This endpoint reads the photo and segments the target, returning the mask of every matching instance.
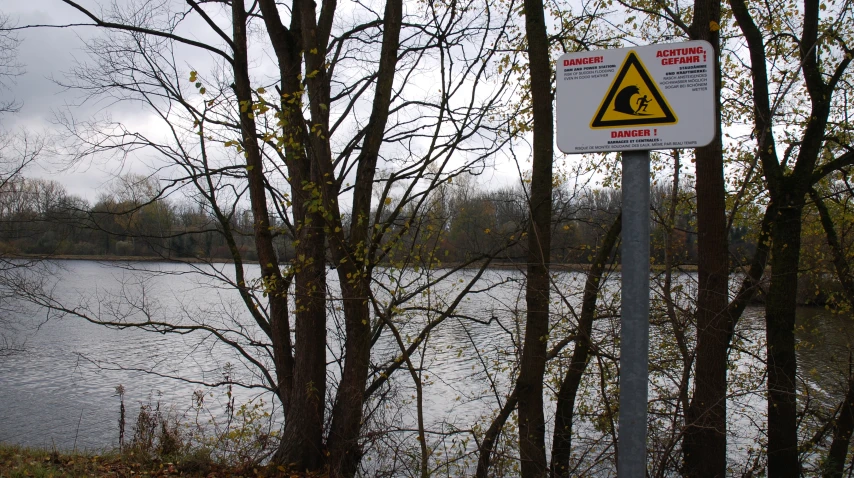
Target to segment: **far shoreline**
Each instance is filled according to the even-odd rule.
[[[30,254],[0,254],[0,258],[6,259],[35,260],[118,262],[180,263],[199,264],[233,264],[232,260],[220,258],[207,259],[192,257],[166,257],[158,256],[82,255],[60,254],[52,255]],[[552,271],[573,272],[588,272],[592,264],[564,263],[552,263],[550,267]],[[523,270],[527,265],[521,262],[493,261],[488,268],[498,270]],[[464,267],[461,262],[445,262],[434,269],[451,269],[455,268],[472,269],[480,269],[476,263]],[[697,272],[697,264],[685,264],[684,265],[674,266],[674,270],[685,272]],[[664,266],[659,264],[651,264],[650,270],[656,272],[665,271]],[[258,264],[258,260],[244,260],[243,264]],[[613,264],[611,271],[620,271],[620,264]],[[288,260],[281,264],[289,264]]]

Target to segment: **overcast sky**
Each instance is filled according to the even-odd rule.
[[[97,29],[89,27],[72,28],[44,28],[20,31],[19,61],[26,71],[11,84],[8,90],[0,92],[3,100],[15,99],[23,105],[19,112],[0,117],[3,131],[11,132],[25,130],[29,132],[48,132],[55,129],[54,119],[57,112],[69,108],[79,119],[105,112],[106,105],[97,103],[81,105],[82,99],[79,93],[66,91],[53,80],[61,80],[77,60],[85,60],[84,41],[99,33]],[[72,193],[94,201],[104,187],[116,174],[130,171],[145,172],[145,165],[132,163],[123,165],[113,162],[91,162],[70,166],[55,160],[41,160],[38,165],[25,171],[25,176],[46,178],[59,181]],[[0,0],[0,11],[9,17],[11,23],[19,26],[38,24],[84,23],[88,20],[80,13],[57,0]],[[150,114],[138,107],[109,107],[111,115],[121,115],[123,122],[131,124],[144,123]],[[94,0],[83,0],[80,4],[98,11]]]
[[[0,92],[4,100],[15,98],[23,104],[20,112],[0,117],[0,123],[5,131],[26,130],[32,132],[50,131],[54,127],[53,120],[55,113],[69,106],[77,118],[86,118],[105,112],[103,104],[87,104],[82,107],[77,106],[81,101],[79,93],[64,91],[53,79],[60,79],[79,60],[85,60],[84,41],[100,33],[94,27],[78,27],[73,29],[44,28],[20,31],[19,61],[25,66],[25,73],[6,91]],[[126,171],[146,172],[146,166],[138,162],[123,165],[113,162],[78,164],[71,168],[56,161],[43,161],[38,166],[26,171],[24,175],[53,179],[62,183],[71,193],[93,201],[115,175]],[[89,21],[82,14],[58,0],[0,0],[0,12],[10,17],[10,22],[17,25],[83,23]],[[140,125],[157,123],[151,115],[137,105],[127,105],[120,108],[111,105],[108,112],[115,117],[120,117],[123,123]],[[518,183],[516,167],[506,164],[497,171],[492,171],[477,180],[487,182],[491,186]],[[181,33],[205,41],[210,40],[196,36],[210,32],[207,26],[188,24]],[[199,54],[196,49],[189,55],[194,69],[206,70],[201,64],[210,61],[207,54]],[[274,64],[262,62],[255,63],[255,74],[275,74]],[[99,11],[98,4],[107,3],[102,0],[78,0],[81,5],[95,12]],[[189,60],[178,60],[188,66]],[[263,60],[264,52],[257,57]],[[119,3],[127,0],[111,0]]]

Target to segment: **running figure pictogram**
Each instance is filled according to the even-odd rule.
[[[638,107],[634,114],[640,114],[642,111],[645,112],[647,107],[651,102],[651,99],[648,98],[647,95],[643,95],[643,96],[637,99],[636,102],[638,105]]]

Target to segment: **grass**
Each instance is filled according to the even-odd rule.
[[[21,478],[25,477],[48,478],[108,477],[113,478],[150,477],[193,477],[206,478],[233,477],[320,478],[324,475],[290,472],[281,467],[269,466],[259,466],[247,468],[237,467],[214,463],[207,454],[196,452],[177,458],[173,461],[143,459],[130,452],[122,454],[116,452],[101,454],[75,453],[65,453],[8,445],[0,443],[0,478]]]

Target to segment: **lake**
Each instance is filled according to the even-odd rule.
[[[260,386],[263,378],[231,349],[203,334],[174,335],[131,329],[117,330],[69,316],[47,320],[46,310],[31,309],[14,317],[15,327],[4,330],[6,339],[24,350],[0,359],[0,441],[25,445],[66,449],[100,449],[118,446],[119,399],[115,387],[122,385],[129,416],[138,410],[137,404],[158,403],[175,408],[179,413],[192,413],[194,391],[206,389],[206,405],[214,414],[221,413],[227,401],[225,387],[209,389],[200,384],[167,378],[172,375],[199,382],[218,382],[226,373],[246,384]],[[141,318],[143,313],[177,323],[190,323],[197,320],[219,328],[250,324],[237,294],[218,285],[214,276],[232,277],[230,265],[180,265],[165,263],[118,264],[89,261],[60,261],[53,295],[59,303],[128,320]],[[460,352],[460,336],[470,336],[472,345],[485,350],[502,341],[503,329],[451,318],[430,335],[431,352],[420,358],[433,374],[427,411],[436,415],[442,410],[467,415],[472,411],[470,401],[462,399],[472,393],[470,356]],[[494,300],[495,294],[507,296],[507,292],[493,290],[466,297],[461,308],[487,322],[503,306]],[[271,395],[260,388],[234,388],[237,404],[262,398],[270,408],[276,405]],[[376,347],[378,356],[393,355],[397,350],[393,340],[381,340]],[[503,272],[489,271],[481,284],[504,282]],[[259,268],[253,264],[247,267],[249,277],[257,277]],[[261,340],[261,332],[244,331],[247,337]],[[330,272],[330,289],[336,289],[337,277]],[[330,313],[330,328],[340,317],[334,312]],[[330,360],[341,353],[331,346]],[[448,290],[460,286],[457,277]],[[459,277],[473,275],[469,270],[459,273]],[[330,366],[330,375],[336,375],[336,370]],[[444,401],[454,404],[447,410]],[[331,343],[337,343],[331,332]]]
[[[226,387],[205,387],[228,376],[250,387],[232,389],[237,404],[263,400],[262,409],[277,417],[275,399],[259,386],[264,383],[259,373],[231,349],[203,334],[178,335],[109,328],[69,316],[49,319],[45,310],[33,309],[12,316],[2,335],[24,350],[0,358],[0,441],[31,446],[94,451],[118,447],[120,400],[115,387],[122,385],[128,413],[127,437],[140,404],[157,404],[189,423],[214,421],[221,424],[228,400]],[[469,429],[488,426],[487,419],[509,391],[522,329],[515,317],[523,317],[524,297],[522,275],[517,271],[489,270],[460,304],[456,313],[430,334],[426,351],[412,358],[423,370],[425,385],[425,415],[437,442],[454,437],[461,442]],[[217,280],[232,280],[231,265],[191,265],[164,263],[102,263],[91,261],[58,261],[53,296],[66,306],[120,320],[137,320],[144,316],[185,324],[203,324],[209,327],[238,329],[243,342],[263,341],[260,332],[252,328],[238,295]],[[762,439],[764,408],[761,346],[763,333],[761,308],[750,308],[739,325],[737,347],[732,353],[730,413],[730,446],[733,464],[741,462]],[[799,359],[804,382],[819,402],[837,403],[844,389],[849,357],[850,320],[813,309],[803,310],[799,324]],[[611,444],[599,428],[602,391],[597,381],[610,365],[597,367],[593,361],[579,403],[578,441],[592,451],[606,453]],[[387,391],[395,405],[376,417],[384,426],[399,429],[399,443],[413,445],[411,427],[416,422],[410,375],[399,370]],[[653,370],[650,384],[652,440],[666,440],[669,414],[675,402],[671,371],[665,367]],[[616,355],[617,345],[611,339],[618,331],[617,273],[602,301],[606,304],[595,326],[604,353]],[[554,305],[555,317],[571,317],[579,306],[584,274],[563,271],[555,274],[555,289],[567,296],[556,295]],[[420,308],[442,309],[476,272],[465,269],[416,299]],[[651,349],[656,361],[673,362],[672,340],[666,322],[654,326]],[[341,318],[332,301],[329,309],[329,376],[332,383],[340,372],[333,362],[341,353],[334,331]],[[399,354],[395,342],[387,334],[377,342],[372,362],[384,363]],[[388,270],[383,282],[407,287],[407,281],[424,279],[412,272]],[[400,324],[402,334],[412,333],[429,318],[413,309]],[[683,304],[690,295],[693,275],[681,275]],[[556,318],[552,334],[553,341],[569,330],[564,322]],[[607,462],[591,462],[591,472],[607,473]],[[331,296],[338,287],[335,272],[329,274]],[[196,406],[199,393],[205,395],[203,412]],[[258,277],[258,266],[249,265],[247,275]],[[268,364],[260,346],[252,351]],[[653,293],[653,310],[661,296]]]

